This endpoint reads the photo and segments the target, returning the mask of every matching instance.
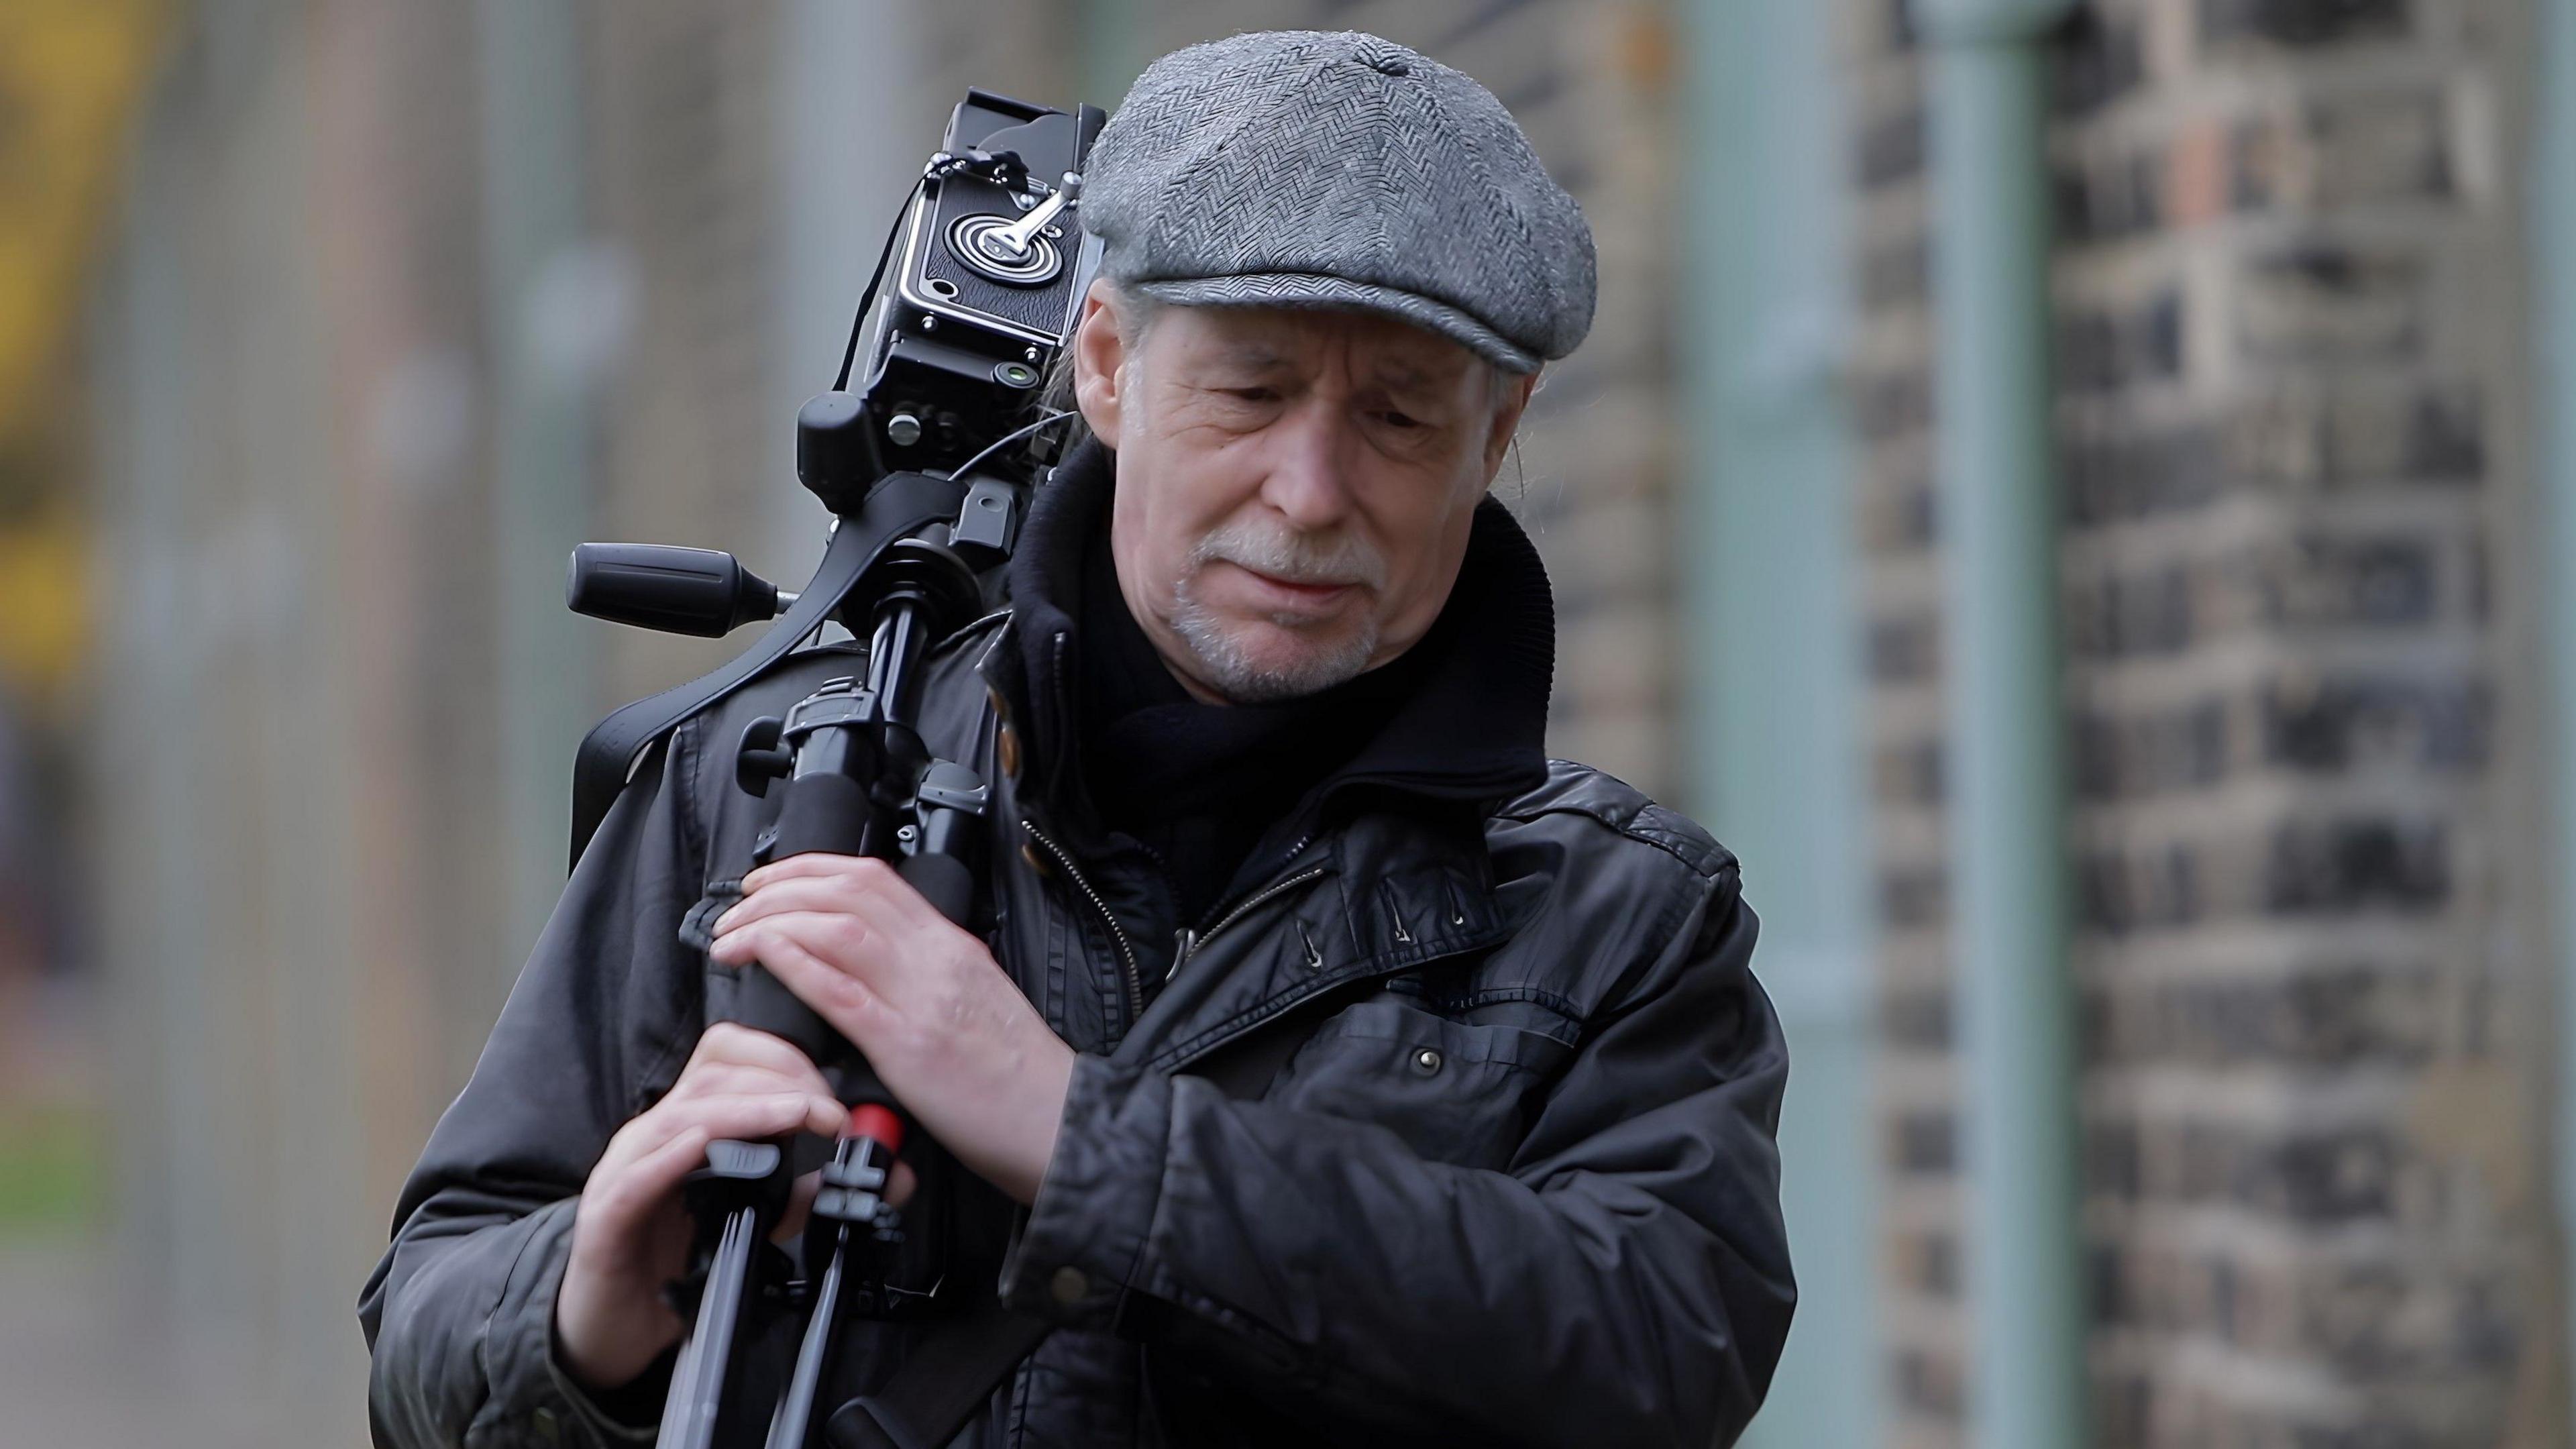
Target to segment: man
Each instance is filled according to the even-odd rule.
[[[1170,55],[1146,72],[1096,145],[1082,214],[1106,250],[1072,355],[1086,441],[1040,491],[1011,568],[1013,608],[939,648],[922,691],[924,736],[994,784],[990,921],[981,936],[949,925],[879,862],[805,855],[753,872],[716,926],[709,971],[674,932],[716,874],[747,857],[757,810],[733,783],[728,741],[853,663],[846,648],[800,654],[652,755],[585,855],[469,1086],[432,1137],[365,1303],[379,1444],[607,1443],[648,1438],[682,1321],[662,1300],[688,1236],[677,1190],[710,1139],[832,1132],[843,1114],[812,1065],[777,1039],[705,1019],[731,968],[758,960],[859,1047],[916,1121],[1003,1209],[992,1250],[1005,1303],[1057,1325],[959,1442],[985,1445],[1432,1442],[1704,1445],[1738,1432],[1766,1388],[1792,1306],[1772,1139],[1786,1067],[1775,1019],[1747,967],[1755,930],[1731,855],[1692,825],[1599,773],[1542,756],[1554,630],[1544,570],[1490,488],[1544,361],[1570,352],[1590,323],[1594,277],[1589,231],[1500,104],[1467,77],[1374,36],[1248,34]],[[870,1325],[838,1369],[855,1393],[883,1380],[920,1330]],[[1224,1091],[1200,1069],[1247,1052],[1268,1063],[1248,1090]]]

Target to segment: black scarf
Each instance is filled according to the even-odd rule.
[[[1075,450],[1039,492],[1011,567],[1013,605],[1049,794],[1098,826],[1139,842],[1159,858],[1171,880],[1181,921],[1195,923],[1269,872],[1263,840],[1310,830],[1324,813],[1363,794],[1432,806],[1487,805],[1535,787],[1545,779],[1544,729],[1553,662],[1553,608],[1545,572],[1528,538],[1496,500],[1480,504],[1458,580],[1433,628],[1406,653],[1339,686],[1299,699],[1264,705],[1200,705],[1173,678],[1119,595],[1106,541],[1115,456],[1093,441]]]

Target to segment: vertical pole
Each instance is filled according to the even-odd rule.
[[[2541,633],[2550,673],[2545,735],[2551,806],[2549,861],[2558,1001],[2556,1042],[2553,1183],[2561,1226],[2562,1312],[2568,1315],[2563,1343],[2576,1344],[2576,1257],[2563,1246],[2576,1238],[2576,405],[2576,271],[2565,248],[2576,244],[2576,84],[2576,4],[2539,5],[2538,119],[2530,163],[2532,287],[2536,308],[2539,498],[2543,516],[2537,571],[2546,591]]]
[[[1084,0],[1079,12],[1082,17],[1082,61],[1079,75],[1084,93],[1075,99],[1113,112],[1150,57],[1145,54],[1137,0]]]
[[[566,336],[583,328],[582,79],[576,18],[569,0],[484,0],[477,12],[481,86],[485,288],[493,379],[491,391],[501,763],[508,882],[506,959],[514,964],[532,947],[560,890],[568,829],[570,763],[592,704],[583,642],[559,592],[565,559],[583,534],[588,516],[590,444],[585,389]]]
[[[217,889],[198,843],[210,838],[209,782],[219,755],[197,730],[160,735],[146,721],[188,717],[212,691],[206,627],[190,596],[198,540],[210,531],[203,491],[190,488],[207,408],[206,309],[190,294],[191,247],[209,230],[184,181],[197,154],[171,134],[185,124],[206,124],[202,90],[176,88],[139,136],[129,182],[125,249],[112,315],[102,315],[100,351],[114,366],[94,392],[101,451],[116,460],[119,552],[106,575],[135,590],[106,614],[113,632],[101,696],[126,707],[102,710],[102,747],[89,778],[108,819],[100,843],[140,889],[128,908],[99,912],[118,983],[115,1047],[137,1070],[113,1074],[120,1087],[148,1081],[153,1096],[118,1100],[137,1129],[116,1138],[144,1148],[121,1159],[121,1209],[130,1227],[131,1282],[149,1285],[176,1347],[252,1298],[252,1277],[214,1186],[226,1181],[219,1004],[224,984],[205,925],[216,908]]]
[[[774,122],[780,194],[773,312],[764,508],[762,571],[786,587],[797,588],[817,563],[828,535],[829,513],[796,479],[793,416],[805,400],[831,386],[864,284],[911,185],[939,141],[948,108],[958,99],[925,79],[938,60],[915,8],[885,0],[787,0],[778,15]]]
[[[2063,729],[2057,650],[2056,515],[2050,464],[2051,394],[2047,354],[2050,229],[2043,157],[2046,30],[2070,8],[2063,0],[1919,0],[1917,12],[1928,46],[1935,263],[1937,482],[1946,585],[1953,944],[1967,1170],[1967,1277],[1972,1320],[1971,1420],[1981,1449],[2069,1449],[2086,1441],[2084,1332],[2077,1219],[2074,1014],[2067,950]]]
[[[1680,133],[1700,138],[1699,184],[1682,189],[1684,259],[1687,468],[1675,481],[1684,618],[1690,807],[1746,860],[1747,894],[1763,917],[1757,967],[1780,1015],[1794,1068],[1779,1127],[1782,1205],[1799,1283],[1798,1313],[1765,1408],[1746,1435],[1746,1445],[1868,1447],[1880,1442],[1872,1079],[1874,1033],[1868,871],[1861,782],[1861,633],[1853,593],[1849,429],[1840,385],[1849,326],[1840,94],[1832,84],[1829,6],[1761,0],[1696,0],[1683,11],[1690,66],[1680,87]]]

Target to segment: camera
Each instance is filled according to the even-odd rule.
[[[862,300],[834,387],[807,402],[798,415],[797,475],[840,521],[855,515],[890,474],[927,474],[965,481],[967,495],[944,540],[987,577],[1014,541],[1029,489],[1057,452],[1042,394],[1075,327],[1099,257],[1099,243],[1079,226],[1080,169],[1106,118],[1095,106],[1065,112],[970,88],[902,209]],[[586,615],[661,631],[717,637],[785,611],[801,597],[760,578],[720,551],[649,544],[589,543],[574,550],[567,582],[567,606]]]

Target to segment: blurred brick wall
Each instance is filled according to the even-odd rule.
[[[1883,1338],[1889,1358],[1888,1410],[1893,1442],[1906,1446],[1955,1444],[1965,1389],[1954,1115],[1959,1091],[1949,1058],[1949,964],[1940,804],[1942,723],[1937,624],[1941,585],[1934,545],[1925,123],[1922,79],[1900,0],[1838,0],[1844,90],[1851,106],[1852,250],[1856,267],[1851,389],[1869,710],[1864,736],[1869,752],[1878,899],[1883,1036],[1877,1086],[1882,1100]]]
[[[2529,584],[2498,564],[2525,508],[2515,165],[2520,13],[2464,0],[2097,0],[2059,37],[2051,140],[2060,232],[2053,277],[2078,970],[2085,1009],[2083,1114],[2097,1444],[2112,1445],[2479,1445],[2554,1442],[2557,1315],[2544,1182],[2547,977],[2529,887],[2527,700],[2508,669]],[[1886,1034],[1884,1132],[1893,1381],[1902,1443],[1957,1443],[1966,1368],[1941,798],[1942,684],[1921,66],[1897,0],[1841,0],[1856,136],[1858,359]]]

